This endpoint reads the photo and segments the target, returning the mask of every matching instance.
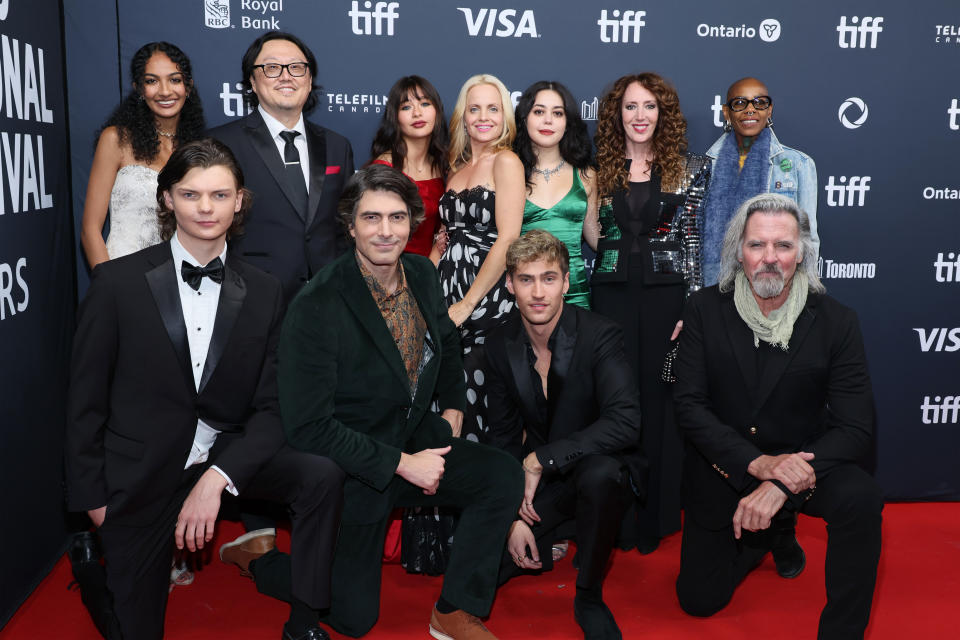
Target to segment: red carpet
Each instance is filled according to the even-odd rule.
[[[776,576],[770,557],[741,586],[728,608],[708,620],[687,617],[677,605],[673,586],[679,563],[680,535],[670,536],[654,554],[618,553],[606,583],[605,596],[627,638],[738,640],[756,636],[765,640],[815,638],[819,611],[824,604],[823,569],[826,535],[822,521],[801,517],[798,537],[808,556],[807,568],[799,578],[787,581]],[[871,624],[867,636],[872,640],[912,638],[937,639],[958,637],[956,604],[960,586],[960,503],[888,504],[884,512],[884,546]],[[194,585],[173,590],[168,608],[166,637],[172,640],[195,640],[224,637],[238,640],[279,638],[288,607],[257,593],[253,584],[216,560],[199,572]],[[575,573],[566,559],[549,575],[514,579],[500,590],[487,626],[501,638],[582,639],[572,613]],[[66,591],[71,578],[68,561],[62,560],[0,633],[2,639],[39,638],[98,639],[76,592]],[[440,579],[406,574],[398,565],[384,567],[381,619],[367,639],[429,638],[426,629],[433,600],[439,595]],[[216,545],[239,534],[239,524],[224,523]],[[281,531],[281,547],[288,546],[288,535]]]

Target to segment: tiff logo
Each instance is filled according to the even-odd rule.
[[[594,97],[593,101],[589,103],[585,101],[581,101],[581,119],[592,121],[597,120],[599,101],[597,97]]]
[[[847,176],[840,176],[838,185],[835,181],[835,176],[830,176],[828,182],[824,188],[827,193],[827,205],[832,207],[845,206],[849,207],[854,206],[864,207],[865,195],[870,189],[869,185],[871,178],[867,176],[851,176],[848,183]]]
[[[219,96],[222,99],[224,116],[240,116],[248,114],[253,111],[250,107],[245,108],[243,97],[243,87],[242,83],[237,83],[233,86],[237,91],[231,91],[230,82],[224,82],[222,85],[222,90]]]
[[[960,396],[946,396],[942,398],[939,396],[934,396],[932,404],[929,396],[924,396],[924,401],[921,406],[922,420],[923,424],[957,424],[960,417]]]
[[[960,253],[956,254],[953,252],[948,252],[945,260],[942,252],[938,254],[937,260],[933,263],[936,271],[936,281],[941,283],[946,282],[960,282]]]
[[[950,107],[948,107],[947,111],[949,119],[949,126],[951,130],[956,130],[960,129],[960,122],[958,122],[958,117],[960,117],[960,105],[958,105],[958,99],[954,98],[951,102]]]
[[[640,43],[640,30],[645,24],[644,17],[647,11],[624,10],[621,17],[621,10],[612,10],[612,18],[608,18],[606,9],[603,9],[597,23],[600,27],[600,38],[603,43],[626,43],[631,41],[631,30],[633,43]]]
[[[715,127],[722,128],[724,125],[725,120],[724,120],[722,108],[724,104],[720,95],[715,95],[713,104],[710,109],[713,113],[713,123]]]
[[[932,349],[936,352],[955,352],[960,350],[960,328],[933,328],[928,330],[924,328],[913,328],[918,334],[921,350],[928,353]]]
[[[383,35],[383,25],[386,21],[386,35],[394,36],[394,23],[399,17],[398,10],[400,2],[388,2],[380,1],[375,3],[369,0],[363,3],[365,10],[360,10],[358,0],[353,0],[351,10],[347,12],[351,19],[352,32],[356,35]]]
[[[861,19],[856,16],[851,17],[851,24],[847,26],[847,17],[842,15],[840,24],[836,28],[839,34],[839,48],[870,48],[875,49],[877,45],[878,35],[883,29],[881,25],[884,19],[880,17],[865,17]],[[869,46],[867,43],[869,36]]]

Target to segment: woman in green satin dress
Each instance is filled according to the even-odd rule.
[[[565,298],[566,302],[590,309],[589,285],[581,249],[583,239],[595,250],[599,233],[596,177],[592,166],[592,147],[589,135],[572,95],[567,88],[556,82],[539,81],[528,88],[520,98],[516,109],[517,131],[514,148],[524,165],[527,193],[521,234],[533,229],[545,229],[564,242],[570,254],[570,286]]]

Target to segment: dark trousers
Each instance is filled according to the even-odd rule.
[[[531,528],[536,539],[543,572],[552,569],[552,544],[557,540],[557,529],[566,523],[574,520],[579,566],[576,587],[581,588],[594,588],[602,585],[607,565],[623,515],[634,497],[630,484],[627,468],[616,458],[604,455],[590,455],[579,461],[572,471],[558,478],[546,481],[533,500],[533,508],[542,519]],[[516,566],[507,549],[501,559],[500,584],[521,573],[532,573]]]
[[[343,498],[342,486],[345,475],[336,464],[326,458],[296,451],[285,445],[245,487],[243,494],[262,499],[272,499],[290,506],[292,529],[291,553],[298,559],[291,568],[290,556],[280,554],[287,560],[273,563],[257,571],[257,586],[261,592],[286,600],[292,595],[316,608],[328,606],[330,597],[330,570]],[[174,545],[173,532],[183,502],[207,466],[196,465],[184,471],[177,490],[158,519],[149,526],[130,526],[111,522],[109,509],[100,532],[106,564],[106,585],[113,597],[115,615],[119,623],[121,639],[162,639],[170,573]]]
[[[507,533],[522,500],[523,478],[519,463],[504,451],[458,438],[435,446],[451,445],[451,450],[445,457],[444,473],[436,494],[428,496],[419,488],[396,476],[386,488],[391,507],[432,506],[449,506],[461,509],[442,589],[442,597],[453,605],[467,612],[481,617],[488,614],[495,594],[500,560]],[[371,629],[377,621],[379,608],[383,542],[389,519],[389,510],[374,524],[342,524],[333,565],[334,592],[329,614],[320,620],[340,633],[357,638]],[[424,603],[425,622],[428,614],[428,604]]]
[[[827,476],[817,479],[817,487],[812,497],[803,504],[802,512],[826,520],[828,537],[825,570],[827,603],[821,614],[818,636],[819,640],[862,638],[869,619],[881,546],[881,513],[883,505],[879,489],[872,477],[855,464],[844,464],[833,469]],[[739,582],[759,563],[770,548],[769,532],[745,532],[739,542],[733,538],[732,525],[718,530],[710,530],[699,525],[691,516],[684,523],[681,553],[681,567],[676,587],[680,605],[688,614],[709,617],[726,606]]]

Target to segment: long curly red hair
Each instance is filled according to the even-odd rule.
[[[662,191],[673,191],[681,184],[684,167],[684,155],[687,150],[686,130],[687,124],[680,108],[678,95],[674,87],[667,80],[655,73],[646,72],[624,76],[615,81],[611,88],[602,99],[599,111],[597,129],[595,137],[598,191],[601,196],[609,195],[621,188],[628,189],[629,173],[624,164],[626,149],[621,107],[623,97],[626,90],[632,83],[639,83],[656,97],[659,113],[658,120],[652,141],[653,153],[652,167],[661,177]]]

